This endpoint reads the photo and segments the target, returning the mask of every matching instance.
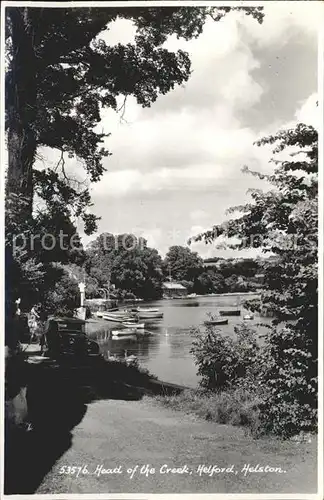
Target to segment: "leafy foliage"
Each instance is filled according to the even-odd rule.
[[[214,258],[204,260],[204,269],[199,276],[195,284],[195,291],[200,294],[211,293],[226,293],[256,291],[260,290],[263,285],[263,276],[264,268],[268,263],[268,259],[236,258],[237,259]]]
[[[258,145],[273,144],[274,162],[275,166],[274,173],[269,175],[252,172],[246,167],[245,171],[268,181],[274,186],[271,191],[264,193],[259,190],[251,191],[253,202],[238,208],[244,214],[215,227],[197,238],[209,241],[221,234],[231,237],[235,236],[241,240],[236,246],[238,249],[247,244],[253,247],[257,247],[276,256],[265,266],[264,275],[265,290],[262,294],[262,303],[249,301],[249,308],[260,311],[260,307],[265,307],[274,317],[273,325],[262,354],[263,360],[261,364],[260,379],[263,385],[268,388],[267,395],[262,406],[261,418],[265,430],[289,436],[302,430],[310,430],[316,426],[317,412],[317,368],[318,350],[317,342],[318,326],[317,259],[318,208],[317,169],[318,155],[317,132],[313,127],[299,124],[294,128],[258,141]],[[288,159],[282,159],[279,155],[283,152],[290,152]]]
[[[77,282],[65,272],[63,272],[62,277],[55,284],[54,289],[47,291],[44,302],[42,304],[42,313],[45,315],[51,315],[72,317],[80,304],[80,293],[78,287]]]
[[[6,79],[6,123],[9,134],[9,163],[8,180],[9,192],[18,192],[28,198],[32,197],[32,168],[38,146],[47,146],[61,150],[62,156],[61,168],[62,172],[61,183],[67,181],[64,169],[64,154],[75,156],[81,160],[92,183],[98,181],[104,171],[102,160],[110,154],[103,146],[105,133],[95,131],[95,127],[100,121],[101,108],[110,107],[117,110],[117,99],[118,95],[134,96],[140,105],[149,106],[156,100],[159,94],[166,94],[176,85],[186,82],[190,75],[190,58],[184,51],[171,52],[162,46],[170,35],[174,34],[187,40],[200,35],[207,17],[217,12],[216,22],[226,15],[231,9],[174,7],[158,8],[72,8],[52,9],[20,7],[7,7],[6,12],[6,29],[8,64]],[[117,19],[126,19],[132,22],[136,29],[135,43],[119,44],[109,47],[99,34]],[[263,15],[259,9],[250,8],[242,11],[255,16],[260,23]],[[18,137],[22,137],[23,154],[19,163]],[[73,193],[76,203],[83,193],[74,189]],[[53,175],[45,169],[42,176]],[[19,175],[25,180],[19,184]]]
[[[225,290],[232,291],[225,288],[225,281],[224,277],[222,273],[214,270],[215,269],[208,269],[200,274],[197,280],[196,285],[196,291],[201,294],[210,293],[221,293],[225,291]]]
[[[104,287],[110,282],[118,289],[131,293],[138,298],[149,299],[159,298],[162,293],[162,261],[157,251],[148,247],[146,241],[142,238],[137,238],[133,235],[128,234],[118,235],[113,235],[109,233],[103,233],[90,244],[87,252],[86,269],[90,277],[94,278],[97,282],[99,286]]]
[[[190,75],[190,62],[188,54],[182,51],[171,52],[162,47],[169,35],[175,34],[186,39],[199,36],[207,17],[216,13],[219,21],[230,9],[174,7],[158,8],[48,8],[10,6],[6,8],[6,55],[7,59],[6,86],[6,124],[9,159],[6,183],[6,253],[9,270],[6,291],[11,301],[23,294],[36,301],[41,300],[41,289],[50,289],[55,281],[47,277],[55,275],[55,266],[49,263],[65,263],[78,257],[71,254],[71,246],[64,252],[57,244],[53,250],[44,252],[41,246],[29,251],[15,252],[12,239],[18,236],[30,239],[36,235],[40,238],[49,232],[56,239],[61,228],[70,236],[76,232],[75,219],[82,218],[86,235],[96,231],[97,217],[89,211],[91,204],[89,185],[80,182],[79,177],[73,177],[66,171],[65,162],[67,156],[76,160],[75,165],[82,165],[90,183],[99,181],[105,169],[103,162],[110,152],[102,145],[108,134],[97,130],[102,108],[109,107],[118,111],[117,100],[119,96],[134,96],[139,104],[149,107],[162,94],[187,81]],[[134,43],[109,46],[100,38],[100,33],[109,28],[109,24],[120,18],[130,20],[137,30]],[[55,168],[45,167],[39,171],[34,168],[35,160],[42,145],[61,151],[60,159]],[[242,9],[261,23],[263,15],[259,8]],[[34,266],[34,279],[29,283],[31,266]],[[32,290],[40,292],[35,294],[27,294]]]
[[[189,247],[175,246],[171,246],[169,249],[163,262],[163,269],[166,280],[171,272],[171,279],[178,282],[186,282],[189,287],[189,291],[195,288],[195,283],[202,271],[203,267],[203,261],[197,252],[192,252]]]
[[[195,362],[198,366],[198,374],[202,377],[201,382],[201,386],[209,390],[222,390],[234,388],[239,383],[254,379],[254,375],[260,367],[257,364],[259,349],[256,339],[256,331],[249,328],[243,323],[235,328],[235,337],[230,337],[225,335],[214,327],[207,326],[205,333],[198,332],[192,345],[191,352],[195,358]]]

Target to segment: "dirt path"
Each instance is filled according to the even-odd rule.
[[[151,399],[145,398],[140,401],[107,400],[90,403],[82,420],[73,430],[71,446],[57,461],[38,489],[37,493],[224,493],[316,493],[316,443],[277,442],[273,440],[255,441],[245,435],[242,429],[207,422],[161,407]],[[242,469],[244,465],[280,467],[284,472],[250,472],[245,475]],[[214,472],[212,476],[206,473],[198,474],[199,465],[214,465],[220,468],[232,468],[227,472]],[[68,466],[84,467],[88,469],[77,476],[78,470],[68,472]],[[147,464],[156,470],[151,474],[141,473]],[[167,468],[182,467],[182,473],[166,472]],[[126,469],[139,465],[132,479]],[[108,473],[110,469],[115,469],[115,473]]]

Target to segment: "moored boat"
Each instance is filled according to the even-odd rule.
[[[142,320],[159,320],[163,318],[163,313],[139,313],[139,319]]]
[[[241,314],[241,310],[239,309],[234,309],[230,310],[220,310],[219,312],[220,316],[240,316]]]
[[[138,323],[130,321],[126,321],[128,322],[123,322],[122,325],[127,328],[133,328],[137,330],[138,329],[144,329],[145,325],[145,323]]]
[[[136,333],[132,333],[134,334],[115,335],[112,335],[112,339],[115,341],[123,341],[128,340],[133,342],[136,341],[137,337]]]
[[[127,315],[124,313],[120,313],[116,312],[116,313],[111,312],[109,313],[104,313],[102,317],[103,317],[103,319],[108,321],[113,322],[121,323],[126,322],[132,319],[132,317],[131,315]]]
[[[135,311],[137,314],[139,319],[159,319],[163,317],[163,314],[159,309],[155,308],[143,308],[139,307],[135,309]]]
[[[138,307],[134,309],[133,310],[133,311],[138,312],[159,312],[161,311],[157,308],[149,307]]]
[[[223,325],[229,324],[228,323],[228,319],[216,318],[217,319],[213,319],[204,321],[205,326]]]
[[[130,336],[136,335],[136,329],[130,328],[122,328],[124,329],[120,329],[112,330],[111,333],[113,337]]]

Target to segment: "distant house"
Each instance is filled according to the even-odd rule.
[[[180,284],[181,283],[171,282],[167,282],[163,283],[163,297],[166,298],[171,298],[176,297],[183,296],[187,295],[187,288]]]
[[[208,258],[210,259],[205,259],[203,262],[203,267],[206,268],[214,268],[219,269],[221,266],[224,260],[225,259],[218,258],[212,259],[214,258]]]

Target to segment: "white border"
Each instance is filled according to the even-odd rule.
[[[323,376],[324,372],[323,368],[324,364],[323,360],[324,354],[323,348],[324,320],[323,314],[324,298],[324,290],[323,286],[324,278],[324,206],[323,198],[324,190],[324,127],[323,121],[324,113],[324,15],[323,18],[322,28],[318,35],[318,91],[319,105],[318,116],[319,130],[318,128],[319,138],[319,156],[318,160],[319,178],[319,215],[318,254],[319,258],[318,267],[319,275],[318,298],[318,353],[319,357],[318,370],[318,492],[319,498],[324,499],[324,484],[323,480],[324,462],[324,436],[323,432],[324,414],[324,391]]]
[[[1,27],[0,32],[1,36],[0,69],[1,73],[0,92],[0,171],[0,193],[1,198],[0,223],[1,239],[2,243],[0,247],[1,276],[5,277],[5,262],[4,255],[5,255],[3,242],[5,241],[5,222],[4,218],[5,210],[4,202],[5,196],[5,173],[3,168],[5,151],[5,101],[4,88],[5,72],[5,30],[4,7],[1,5]],[[0,493],[0,497],[3,492],[4,470],[4,437],[5,433],[4,422],[4,417],[5,413],[4,406],[5,395],[4,387],[5,371],[4,361],[5,355],[5,348],[3,339],[0,343],[0,357],[1,377],[0,398],[1,396],[0,411],[1,434],[0,441],[1,452],[0,459],[0,472],[1,476],[0,481],[1,488]],[[5,280],[2,279],[0,290],[0,315],[2,323],[2,338],[4,339],[5,325],[5,305],[4,301],[5,295]]]
[[[246,500],[250,499],[261,500],[320,500],[324,499],[323,476],[324,465],[323,448],[323,392],[324,388],[323,379],[323,305],[324,301],[323,286],[324,260],[323,234],[324,220],[323,206],[324,178],[323,168],[324,164],[323,145],[324,147],[323,126],[324,109],[323,105],[324,37],[324,2],[317,0],[313,1],[297,0],[284,0],[290,2],[292,9],[295,4],[308,4],[311,9],[311,4],[322,5],[323,11],[323,22],[318,38],[318,84],[319,106],[319,242],[319,320],[318,336],[319,362],[318,368],[319,374],[318,402],[319,406],[318,455],[318,494],[185,494],[80,494],[12,495],[8,496],[3,494],[3,477],[4,469],[3,460],[0,460],[1,488],[0,497],[13,499],[33,499],[37,500],[46,499],[76,500],[83,499],[95,500],[100,499],[130,499],[179,500],[184,498],[190,500],[216,500],[225,498],[231,500]],[[4,90],[5,58],[4,47],[5,7],[12,6],[42,7],[48,8],[57,7],[61,8],[74,7],[146,7],[153,6],[157,7],[170,6],[237,6],[252,7],[269,5],[282,2],[272,0],[258,1],[254,0],[234,1],[225,0],[221,1],[189,1],[185,0],[163,1],[154,0],[152,1],[113,1],[89,2],[85,1],[65,2],[7,1],[1,3],[1,99],[0,106],[1,114],[0,129],[1,149],[0,154],[1,166],[5,163],[3,157],[5,150],[4,115]],[[0,179],[0,190],[2,206],[0,224],[4,243],[4,170],[2,167]],[[1,341],[0,349],[1,357],[0,361],[2,380],[4,380],[4,345]],[[4,317],[4,279],[0,291],[0,311]],[[4,423],[4,387],[1,383],[1,408],[0,419]],[[0,254],[2,270],[2,276],[4,276],[4,248],[1,244]],[[1,439],[1,458],[4,457],[4,439]],[[2,425],[1,437],[4,438],[4,425]],[[4,318],[1,330],[4,332]]]
[[[302,494],[301,495],[295,494],[226,494],[186,494],[143,494],[61,494],[50,494],[42,495],[38,494],[28,495],[17,495],[3,496],[7,499],[20,500],[24,499],[31,500],[50,500],[53,498],[61,500],[95,500],[100,499],[115,500],[119,499],[126,500],[201,500],[255,500],[323,500],[318,494],[312,494],[308,495]]]

